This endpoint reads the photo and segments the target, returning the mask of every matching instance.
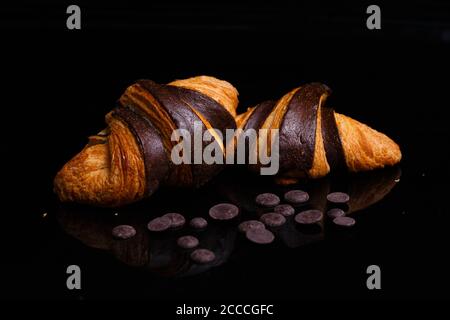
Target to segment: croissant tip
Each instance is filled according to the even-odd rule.
[[[111,186],[108,179],[108,174],[109,170],[107,166],[108,161],[107,152],[103,144],[97,144],[85,147],[83,150],[65,164],[62,168],[56,175],[53,182],[53,189],[61,202],[73,202],[98,206],[109,207],[114,206],[118,199],[112,195],[110,190]]]

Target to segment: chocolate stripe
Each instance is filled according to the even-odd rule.
[[[136,82],[153,95],[163,108],[167,110],[177,128],[187,130],[191,136],[191,161],[192,177],[194,186],[198,186],[207,182],[215,174],[219,171],[220,165],[215,164],[209,165],[204,163],[200,164],[194,164],[194,123],[197,122],[201,124],[202,135],[206,128],[204,124],[191,108],[176,95],[173,92],[167,85],[161,85],[149,80],[140,80]],[[203,150],[210,142],[201,140]]]
[[[223,141],[219,141],[223,146],[225,151],[226,146],[229,141],[225,141],[226,137],[226,129],[236,129],[236,123],[233,116],[220,104],[205,94],[191,89],[175,86],[168,85],[165,87],[178,98],[195,110],[203,119],[209,123],[210,127],[219,131],[222,135]],[[210,164],[212,165],[202,164],[201,166],[197,165],[194,165],[193,170],[196,172],[200,172],[203,176],[202,181],[199,181],[199,184],[203,184],[219,172],[223,167],[219,164]],[[207,127],[205,122],[205,129]],[[216,139],[213,135],[214,141]]]
[[[261,103],[257,105],[247,120],[247,121],[243,128],[244,132],[249,129],[254,129],[258,134],[258,131],[262,126],[267,117],[268,117],[276,105],[276,101],[269,100]],[[248,164],[250,160],[249,157],[249,152],[250,148],[249,141],[246,137],[245,146],[245,160]],[[250,168],[256,169],[254,166]],[[246,136],[240,136],[245,137]]]
[[[171,152],[176,143],[171,140],[172,129],[176,128],[172,118],[165,108],[159,103],[154,96],[140,85],[135,83],[128,88],[119,100],[119,105],[126,106],[133,106],[133,110],[138,111],[148,122],[149,120],[159,133],[161,139],[167,155],[167,159],[171,160]],[[189,164],[174,165],[172,161],[168,161],[169,169],[169,173],[165,183],[169,185],[178,184],[176,185],[186,186],[192,184],[192,170]]]
[[[257,130],[259,130],[262,126],[264,122],[269,115],[272,111],[276,103],[275,101],[270,100],[261,103],[257,105],[248,119],[243,129],[244,131],[250,128]]]
[[[345,156],[341,142],[334,114],[334,109],[325,107],[322,106],[321,111],[321,118],[322,134],[327,160],[331,170],[339,170],[346,169],[346,165]]]
[[[219,130],[225,138],[226,129],[236,129],[236,124],[234,118],[223,106],[208,96],[200,92],[190,89],[176,86],[166,85],[167,89],[177,96],[180,99],[187,103],[203,116],[210,123],[212,127]]]
[[[150,93],[137,84],[132,84],[134,85],[129,86],[119,99],[118,103],[123,106],[128,105],[132,105],[141,110],[146,118],[150,119],[151,121],[155,120],[154,125],[164,136],[170,140],[171,130],[163,130],[167,127],[175,126],[174,125],[170,116],[164,108],[162,108]]]
[[[159,134],[150,121],[141,115],[131,106],[126,106],[124,107],[117,107],[113,112],[113,116],[114,116],[124,121],[138,141],[144,161],[146,180],[146,187],[145,192],[147,196],[152,194],[156,190],[166,177],[169,169],[167,156]]]
[[[317,114],[321,96],[326,94],[330,91],[328,87],[319,83],[312,83],[301,87],[294,95],[289,104],[280,128],[280,134],[279,138],[280,148],[280,161],[281,171],[285,172],[293,170],[297,171],[300,170],[305,171],[311,169],[313,162],[315,146],[315,137],[317,121]]]

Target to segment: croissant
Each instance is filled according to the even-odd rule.
[[[276,181],[281,184],[297,183],[300,178],[317,178],[325,176],[331,171],[346,170],[351,172],[366,171],[393,165],[401,161],[401,152],[399,147],[392,139],[368,126],[342,114],[336,113],[332,108],[324,106],[331,91],[326,85],[318,83],[310,83],[294,89],[277,101],[265,101],[237,116],[236,121],[241,133],[236,139],[246,139],[242,133],[249,129],[279,129],[279,168],[276,177]],[[271,147],[271,139],[260,139],[248,153],[257,152],[256,148],[265,148],[270,155]],[[249,166],[253,170],[260,169],[261,163]]]
[[[172,149],[178,141],[172,141],[172,134],[174,129],[184,129],[192,133],[195,123],[201,123],[203,131],[210,131],[213,139],[223,148],[223,138],[225,129],[235,129],[236,108],[238,103],[238,91],[229,83],[209,76],[200,76],[187,79],[174,81],[166,85],[158,84],[150,80],[140,80],[128,87],[118,101],[118,106],[105,116],[107,127],[96,135],[90,137],[86,146],[58,172],[54,180],[54,190],[62,202],[76,202],[108,207],[118,206],[137,201],[153,194],[161,185],[170,186],[198,186],[205,183],[221,170],[223,166],[219,164],[182,164],[174,165],[170,158]],[[213,128],[222,132],[222,137],[214,132]]]

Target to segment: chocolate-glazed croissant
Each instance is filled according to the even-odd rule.
[[[194,123],[200,123],[202,132],[207,130],[223,151],[224,141],[212,128],[219,130],[225,137],[225,129],[236,129],[235,112],[238,102],[238,91],[227,82],[206,76],[200,76],[183,80],[174,81],[165,86],[149,80],[141,80],[128,87],[119,100],[117,107],[106,115],[107,128],[96,135],[91,137],[86,147],[63,167],[56,176],[54,182],[54,189],[61,201],[70,201],[90,204],[98,206],[118,206],[137,201],[149,196],[162,185],[175,186],[200,186],[213,177],[223,166],[219,164],[186,164],[174,165],[171,159],[171,150],[178,142],[171,139],[174,129],[184,129],[193,135]],[[203,147],[212,142],[202,141]]]
[[[294,89],[277,101],[266,101],[235,117],[238,127],[244,130],[250,129],[279,129],[279,171],[277,175],[277,182],[285,184],[294,183],[303,177],[317,178],[327,175],[330,171],[347,170],[352,172],[365,171],[380,168],[398,163],[401,158],[401,153],[398,145],[387,136],[351,118],[335,112],[330,108],[325,106],[325,102],[331,91],[327,86],[319,83],[310,83]],[[268,139],[262,139],[259,144],[264,142],[265,146],[255,144],[250,152],[257,152],[257,148],[266,147],[269,154],[271,150],[271,144]],[[257,170],[261,165],[257,164],[249,167]],[[238,138],[246,138],[242,134]]]

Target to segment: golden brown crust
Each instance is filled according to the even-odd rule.
[[[384,134],[377,131],[364,124],[342,114],[335,113],[336,121],[345,155],[346,163],[349,170],[353,172],[364,171],[376,169],[394,165],[400,162],[402,156],[399,146],[391,139]]]
[[[145,190],[145,177],[143,160],[134,136],[124,124],[108,115],[106,119],[111,132],[107,138],[107,142],[87,146],[78,154],[63,166],[56,176],[54,182],[55,191],[58,195],[61,201],[68,202],[72,201],[103,206],[114,206],[135,201],[142,198]]]
[[[226,108],[231,115],[236,116],[236,110],[238,103],[238,92],[236,88],[226,81],[220,80],[216,78],[208,76],[196,76],[198,77],[187,78],[189,79],[176,80],[168,84],[172,85],[186,88],[198,91],[208,96],[213,99]]]

